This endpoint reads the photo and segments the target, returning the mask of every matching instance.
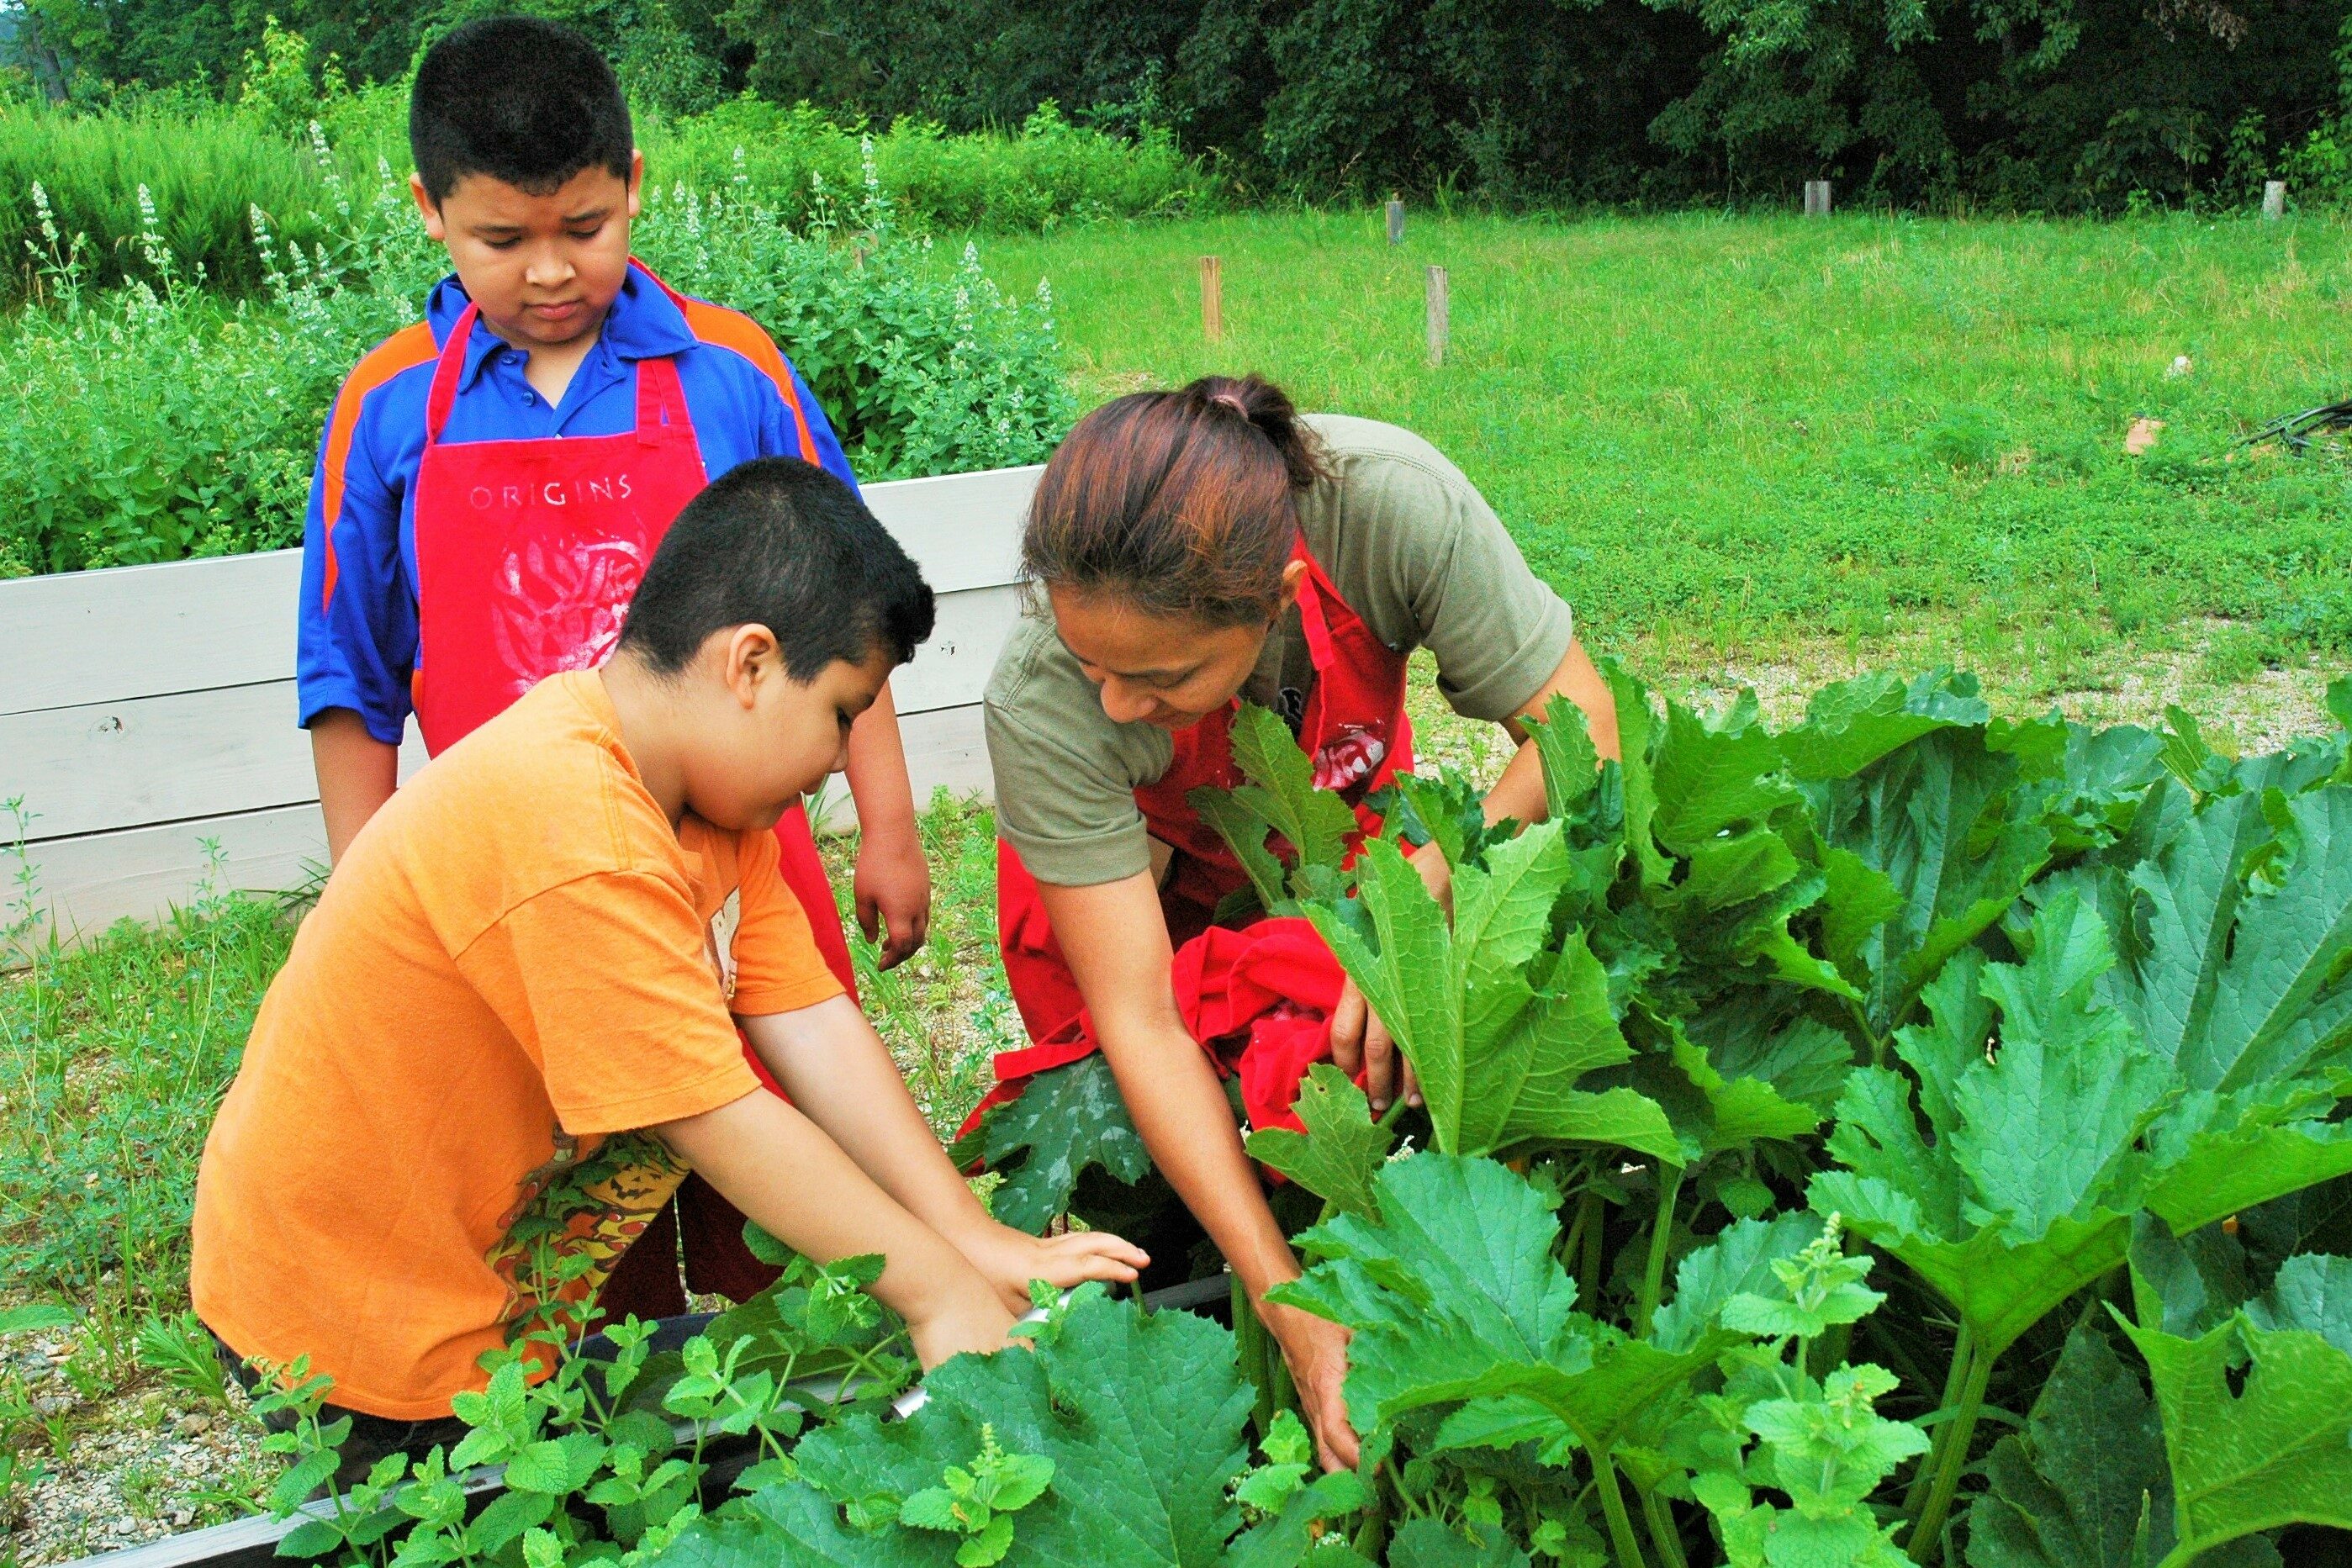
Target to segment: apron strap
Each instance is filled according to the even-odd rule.
[[[440,353],[428,396],[425,434],[425,446],[435,445],[451,412],[470,336],[478,314],[478,306],[470,300],[450,332],[449,338]]]
[[[691,423],[674,357],[661,356],[637,361],[636,434],[641,444],[658,444]],[[425,435],[427,447],[436,444],[452,410],[472,330],[478,318],[478,306],[470,301],[454,327],[438,358],[428,397]]]
[[[1307,551],[1302,536],[1295,547],[1292,559],[1305,563],[1308,570],[1300,586],[1297,602],[1303,632],[1314,668],[1319,674],[1328,669],[1336,658],[1335,644],[1329,629],[1324,594],[1333,591],[1313,556]]]
[[[667,355],[639,360],[636,363],[636,436],[641,445],[658,445],[691,423],[675,358]]]

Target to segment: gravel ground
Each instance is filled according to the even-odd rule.
[[[22,1456],[43,1472],[31,1484],[0,1489],[0,1568],[30,1568],[124,1547],[240,1515],[278,1469],[235,1390],[229,1409],[147,1384],[86,1399],[68,1373],[76,1349],[68,1340],[25,1333],[0,1337],[0,1404],[23,1400],[36,1429],[53,1427],[64,1455],[37,1439]],[[1806,697],[1821,685],[1873,668],[1913,668],[1940,662],[1978,664],[1996,708],[2017,716],[2058,708],[2086,722],[2161,724],[2165,706],[2178,702],[2198,715],[2210,735],[2250,751],[2331,728],[2322,702],[2328,674],[2315,667],[2259,671],[2240,681],[2215,678],[2236,629],[2218,621],[2189,626],[2165,647],[2093,651],[2063,662],[2056,674],[2026,661],[1993,668],[1958,655],[1935,632],[1870,640],[1856,647],[1831,639],[1781,643],[1761,656],[1689,664],[1631,654],[1635,667],[1666,670],[1656,685],[1686,701],[1715,706],[1752,685],[1769,721],[1780,726],[1801,717]],[[987,911],[971,910],[945,950],[917,958],[869,998],[869,1009],[935,1123],[949,1132],[983,1082],[986,1052],[994,1047]],[[1462,721],[1444,707],[1426,656],[1415,658],[1409,698],[1419,757],[1490,780],[1507,759],[1507,743],[1496,727]],[[837,841],[828,858],[845,880],[849,858]],[[939,896],[951,897],[950,878],[939,875]]]
[[[87,1399],[68,1374],[78,1347],[69,1340],[19,1333],[0,1340],[0,1364],[15,1395],[27,1401],[39,1425],[55,1427],[48,1445],[27,1445],[19,1457],[38,1477],[6,1497],[0,1559],[29,1568],[133,1546],[174,1532],[242,1516],[277,1472],[279,1461],[261,1449],[261,1430],[233,1387],[227,1407],[153,1385]]]

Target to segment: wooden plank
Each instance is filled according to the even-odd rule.
[[[927,806],[937,789],[992,800],[992,779],[986,752],[982,707],[976,704],[909,716],[901,726],[914,796],[919,809]],[[856,810],[845,780],[835,778],[817,797],[819,831],[842,833],[856,826]]]
[[[99,570],[0,581],[0,714],[285,679],[293,674],[300,552],[291,550],[241,557]]]
[[[152,920],[195,901],[205,892],[205,839],[215,840],[223,854],[215,889],[275,892],[299,886],[326,860],[323,824],[315,801],[276,808],[36,842],[26,849],[53,928],[68,940],[98,934],[120,919]],[[988,798],[992,792],[979,705],[908,715],[901,725],[918,803],[927,803],[937,788]],[[836,780],[824,798],[826,831],[845,831],[856,823],[845,787]]]
[[[315,802],[219,818],[48,841],[29,846],[27,852],[51,929],[68,941],[95,936],[122,918],[145,921],[162,918],[175,905],[189,905],[204,894],[206,865],[204,840],[216,841],[222,853],[216,889],[274,892],[300,886],[326,860],[323,821]]]
[[[308,737],[295,724],[295,683],[278,680],[247,685],[0,716],[0,800],[19,796],[34,817],[26,837],[39,841],[273,808],[316,800],[316,781]],[[423,765],[424,752],[412,723],[402,758],[403,777]]]
[[[0,581],[0,714],[77,706],[287,679],[294,670],[295,606],[301,570],[299,550],[118,569]],[[1042,468],[1029,467],[876,484],[865,489],[868,502],[942,594],[1004,584],[1016,579],[1021,522]]]
[[[40,841],[298,804],[317,799],[309,737],[297,727],[294,682],[281,679],[219,689],[0,716],[0,800],[20,796],[34,817],[27,837]],[[1020,613],[1018,590],[1001,585],[942,597],[934,636],[894,679],[894,697],[908,715],[978,702],[996,655]],[[422,765],[423,754],[412,724],[404,772]]]
[[[913,660],[892,676],[892,695],[902,716],[980,702],[998,656],[1021,616],[1021,591],[1007,584],[940,596],[937,602],[937,616],[932,637],[919,647]]]
[[[916,560],[936,593],[943,594],[1017,581],[1021,531],[1043,467],[1032,466],[880,483],[862,487],[870,509]]]

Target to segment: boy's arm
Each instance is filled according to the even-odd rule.
[[[373,738],[359,713],[346,708],[332,708],[312,716],[310,731],[324,821],[330,868],[338,863],[358,831],[389,800],[396,788],[398,747]]]
[[[894,704],[887,685],[876,703],[853,726],[845,775],[857,812],[860,836],[853,883],[858,925],[869,941],[881,940],[880,968],[890,969],[912,956],[927,940],[932,888],[916,821],[915,804]],[[793,367],[778,356],[801,417],[796,420],[780,392],[764,416],[761,437],[763,455],[804,456],[800,436],[802,420],[819,465],[856,490],[857,481],[840,442],[816,396]]]
[[[868,940],[882,939],[881,968],[889,969],[913,955],[927,940],[931,891],[929,865],[921,845],[909,776],[891,692],[887,684],[873,705],[853,723],[845,772],[859,821],[860,842],[852,882],[858,924]]]
[[[915,1217],[952,1243],[992,1284],[1007,1305],[1026,1309],[1028,1282],[1038,1278],[1066,1288],[1086,1280],[1132,1281],[1150,1258],[1120,1238],[1103,1232],[1078,1232],[1052,1239],[1031,1237],[990,1218],[924,1119],[880,1039],[846,996],[793,1011],[738,1018],[748,1038],[794,1105],[824,1130],[856,1165]]]
[[[416,646],[416,615],[399,553],[401,497],[383,477],[356,406],[372,390],[365,363],[341,389],[322,438],[306,514],[303,570],[298,613],[297,683],[299,721],[310,730],[331,866],[340,860],[354,835],[392,794],[396,785],[398,738],[409,713],[408,678]]]
[[[998,1293],[953,1245],[877,1186],[842,1148],[790,1103],[761,1088],[709,1112],[656,1126],[651,1130],[755,1223],[819,1262],[878,1251],[887,1260],[874,1293],[906,1321],[919,1357],[927,1369],[962,1351],[984,1353],[1002,1348],[1013,1315]]]

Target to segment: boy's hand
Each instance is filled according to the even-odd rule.
[[[1131,1283],[1150,1260],[1145,1251],[1121,1238],[1107,1232],[1075,1231],[1057,1237],[1037,1238],[990,1219],[983,1227],[950,1238],[1011,1309],[1024,1312],[1030,1308],[1029,1283],[1039,1279],[1065,1290],[1087,1281]]]
[[[908,1336],[923,1370],[927,1372],[955,1354],[969,1352],[986,1354],[1004,1348],[1014,1327],[1013,1312],[989,1291],[974,1288],[921,1317],[908,1319]]]
[[[890,969],[907,959],[921,947],[927,938],[931,896],[930,872],[911,820],[904,828],[886,828],[862,835],[856,861],[853,883],[858,925],[868,941],[880,941],[879,968]]]

